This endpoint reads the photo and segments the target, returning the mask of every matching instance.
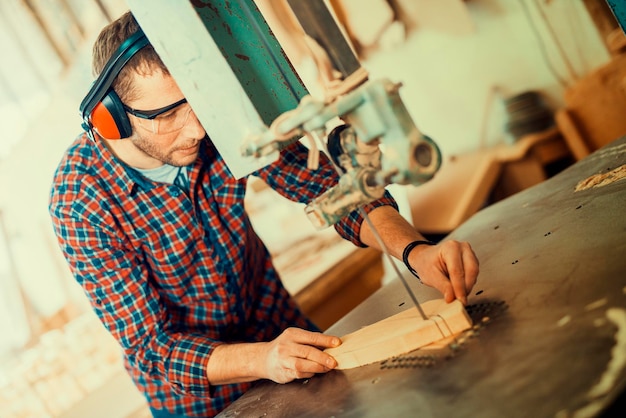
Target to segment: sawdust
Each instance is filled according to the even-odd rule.
[[[601,307],[606,305],[608,301],[606,298],[602,298],[586,305],[585,308],[586,311],[590,311]]]
[[[597,174],[591,176],[579,182],[575,188],[575,192],[586,190],[592,188],[603,187],[625,178],[626,178],[626,164],[617,168],[605,173]]]
[[[606,316],[617,328],[615,336],[615,344],[611,351],[611,358],[605,370],[600,379],[588,392],[586,396],[588,402],[585,406],[574,411],[562,410],[556,413],[556,418],[588,418],[595,417],[606,407],[609,395],[618,388],[619,379],[626,367],[626,309],[612,307],[606,310]]]

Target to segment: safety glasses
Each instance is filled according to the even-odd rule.
[[[183,128],[187,121],[192,109],[185,98],[162,108],[151,110],[139,110],[131,108],[127,105],[123,105],[125,111],[130,114],[138,118],[139,125],[151,131],[156,134],[165,134],[175,132]]]

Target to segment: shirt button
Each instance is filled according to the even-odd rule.
[[[175,187],[173,191],[172,189],[172,194],[177,197],[178,196],[180,195],[180,189],[176,188]]]

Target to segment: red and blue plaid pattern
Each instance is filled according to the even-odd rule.
[[[249,383],[210,386],[206,378],[206,365],[213,349],[222,342],[246,342],[269,341],[291,326],[315,330],[315,326],[303,315],[285,290],[274,268],[268,251],[253,229],[244,208],[246,179],[235,180],[209,140],[203,142],[199,158],[189,169],[190,189],[187,193],[176,186],[150,181],[118,160],[101,142],[94,143],[84,134],[76,139],[63,158],[54,176],[49,208],[58,241],[74,276],[84,290],[100,320],[122,347],[126,366],[131,376],[152,407],[190,416],[214,416],[249,388]],[[337,183],[337,173],[325,157],[317,170],[307,170],[307,149],[298,142],[282,150],[279,161],[254,173],[282,195],[294,201],[307,203]],[[356,211],[335,227],[342,236],[359,246],[360,216]],[[396,206],[389,194],[369,206],[365,210],[384,204]]]

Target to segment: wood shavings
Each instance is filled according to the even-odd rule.
[[[603,374],[598,382],[588,391],[587,396],[589,403],[575,411],[570,411],[564,410],[557,412],[556,418],[589,418],[597,416],[603,409],[606,405],[606,396],[612,392],[616,387],[620,375],[626,366],[626,310],[619,308],[609,308],[606,313],[606,317],[617,327],[617,331],[615,335],[615,344],[611,351],[611,358]]]
[[[571,316],[569,315],[567,315],[563,317],[558,321],[557,322],[557,326],[560,327],[564,326],[565,325],[571,321]]]
[[[608,394],[615,385],[620,374],[626,365],[626,310],[619,308],[609,308],[606,313],[607,318],[615,324],[617,328],[615,336],[615,344],[611,352],[612,357],[601,379],[588,393],[589,397],[596,398]]]
[[[577,192],[588,189],[593,188],[606,186],[620,180],[626,178],[626,164],[619,167],[608,172],[599,174],[593,175],[584,180],[580,181],[575,188],[575,192]]]
[[[597,309],[607,304],[607,300],[606,298],[602,298],[602,299],[597,300],[585,306],[585,310],[587,311],[591,311],[592,310]]]

